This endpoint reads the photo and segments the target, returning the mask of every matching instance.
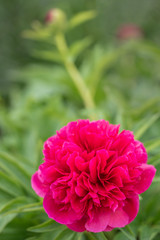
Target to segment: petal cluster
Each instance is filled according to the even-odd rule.
[[[44,144],[44,162],[40,165],[38,170],[32,177],[32,187],[38,195],[44,198],[43,205],[45,210],[49,217],[62,224],[67,225],[70,229],[80,232],[87,230],[93,232],[109,231],[117,227],[123,227],[131,222],[137,215],[139,208],[139,199],[138,195],[147,190],[151,183],[156,171],[153,166],[147,164],[147,153],[142,143],[134,139],[134,134],[126,129],[119,133],[119,125],[113,125],[104,120],[90,122],[89,120],[79,120],[70,123],[57,132],[57,134],[49,138]]]

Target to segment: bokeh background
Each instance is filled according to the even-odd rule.
[[[160,0],[123,0],[119,1],[99,0],[34,0],[30,1],[16,0],[0,0],[0,7],[0,240],[25,240],[54,239],[58,240],[69,239],[77,239],[82,240],[107,238],[117,240],[125,239],[160,240],[160,207],[159,203],[160,193],[160,159],[160,78]],[[157,168],[156,177],[151,187],[146,193],[142,194],[140,212],[131,226],[132,232],[127,228],[115,230],[103,236],[86,233],[77,235],[51,220],[47,216],[43,211],[42,200],[37,197],[31,188],[30,183],[31,176],[37,169],[43,158],[42,154],[43,142],[68,122],[81,118],[93,118],[98,119],[105,119],[114,124],[121,123],[121,129],[128,129],[134,132],[136,138],[142,141],[147,149],[149,162]],[[63,57],[72,59],[87,88],[95,105],[86,107],[83,97],[64,64],[55,44],[54,39],[57,33],[45,22],[45,17],[48,11],[54,8],[59,8],[64,11],[67,21],[72,20],[82,12],[95,11],[97,15],[86,20],[82,19],[75,27],[64,32],[68,48],[68,55]],[[47,37],[40,37],[40,32],[47,33]]]

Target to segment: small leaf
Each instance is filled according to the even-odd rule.
[[[31,232],[35,232],[39,233],[44,232],[48,232],[53,231],[57,228],[64,228],[64,225],[62,225],[52,220],[49,220],[45,222],[29,228],[27,230]]]
[[[158,114],[156,114],[149,119],[148,120],[148,121],[135,132],[135,137],[136,139],[140,139],[141,135],[142,137],[143,135],[151,126],[157,119],[158,121],[158,119],[160,115]]]
[[[146,143],[147,144],[144,143],[145,146],[148,153],[152,151],[158,147],[160,146],[160,138],[156,139],[153,139]]]
[[[156,176],[155,176],[153,180],[153,182],[160,182],[160,177]]]
[[[0,232],[4,231],[3,230],[9,222],[11,222],[17,215],[15,212],[14,214],[10,214],[6,216],[0,215]]]
[[[4,173],[5,172],[0,171],[0,189],[1,189],[6,192],[12,195],[13,196],[19,196],[24,194],[24,193],[21,187],[16,181],[14,178],[11,178]]]
[[[40,50],[42,51],[35,50],[35,52],[34,50],[32,54],[34,58],[35,56],[36,58],[45,60],[50,61],[61,63],[62,61],[62,59],[60,55],[59,54],[52,51],[44,51]]]
[[[4,205],[0,212],[3,213],[10,211],[12,211],[20,207],[20,206],[24,206],[27,202],[28,203],[29,200],[25,197],[18,197],[16,198],[15,198],[8,202]]]
[[[77,234],[69,229],[65,229],[64,231],[60,232],[60,234],[53,239],[56,240],[67,240],[65,239],[69,240],[73,240],[75,235]]]
[[[149,158],[148,162],[149,164],[153,164],[155,166],[159,164],[160,164],[160,154],[158,154],[156,155],[151,158]]]
[[[92,43],[92,39],[89,37],[87,37],[82,40],[78,41],[73,44],[72,45],[70,49],[70,52],[73,57],[74,58],[75,58],[83,52],[81,51],[83,51],[87,48],[88,48],[91,43]]]
[[[4,152],[0,151],[0,167],[9,174],[15,178],[18,182],[20,184],[29,192],[35,197],[35,195],[30,186],[31,186],[30,180],[30,176],[29,175],[23,167],[18,163],[17,159],[15,159],[11,156],[8,154]]]
[[[35,203],[27,204],[23,204],[23,205],[19,207],[18,205],[16,208],[11,204],[11,206],[9,205],[10,208],[9,211],[8,211],[2,214],[5,216],[13,213],[31,212],[38,211],[43,211],[44,209],[42,206],[42,202],[37,202]],[[14,206],[14,202],[13,200],[13,204]]]
[[[69,27],[70,29],[74,28],[79,25],[83,23],[96,17],[96,15],[97,15],[95,11],[84,11],[86,12],[81,12],[74,17],[70,19],[69,23]]]

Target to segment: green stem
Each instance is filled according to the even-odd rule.
[[[81,97],[87,110],[89,110],[89,113],[91,120],[95,120],[97,118],[94,112],[95,106],[94,101],[89,90],[84,81],[81,75],[78,70],[73,61],[69,55],[69,50],[63,34],[61,33],[60,33],[56,35],[55,39],[56,45],[62,57],[64,65],[68,73],[73,81],[75,85],[78,90]]]

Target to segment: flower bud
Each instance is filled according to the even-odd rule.
[[[138,39],[142,38],[143,34],[143,33],[139,26],[138,26],[134,24],[127,24],[123,25],[118,29],[117,34],[117,38],[121,40],[137,39]]]
[[[49,25],[49,24],[52,25],[58,29],[60,29],[64,28],[64,27],[66,24],[66,18],[65,14],[62,10],[58,9],[54,8],[56,9],[53,9],[49,10],[47,14],[46,15],[45,19],[45,23]]]

